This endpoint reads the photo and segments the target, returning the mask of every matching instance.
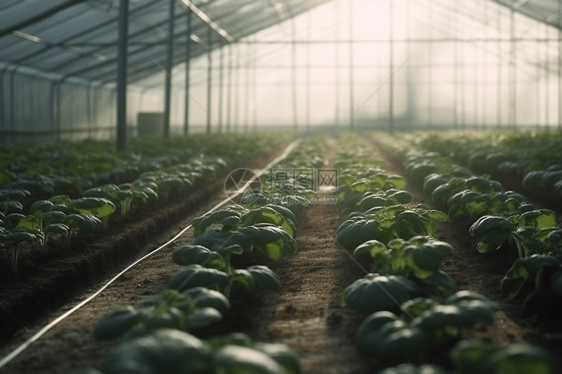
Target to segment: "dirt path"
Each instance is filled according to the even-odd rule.
[[[497,309],[494,317],[496,321],[491,325],[480,325],[462,334],[464,339],[478,339],[492,342],[499,347],[505,347],[511,344],[522,343],[535,344],[547,349],[558,358],[562,352],[562,325],[558,317],[554,320],[545,317],[545,310],[555,306],[542,303],[538,304],[533,311],[526,306],[533,303],[523,295],[528,294],[525,290],[516,299],[509,301],[502,299],[500,291],[500,284],[505,274],[517,258],[517,254],[504,248],[489,254],[481,254],[476,249],[476,241],[468,232],[470,225],[475,220],[457,218],[451,222],[438,225],[438,238],[451,244],[455,250],[455,256],[445,260],[442,267],[455,281],[459,290],[472,290],[480,293],[496,303]],[[385,162],[387,171],[401,175],[405,175],[404,169],[398,160],[382,150],[378,145],[372,143],[373,147],[381,159]],[[422,190],[417,186],[409,184],[407,190],[414,195],[414,202],[432,207],[432,202],[424,196]]]

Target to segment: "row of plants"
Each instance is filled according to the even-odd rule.
[[[452,246],[437,239],[434,223],[448,221],[447,213],[412,204],[412,195],[405,191],[406,178],[385,173],[380,162],[374,160],[366,145],[358,137],[348,135],[343,147],[354,151],[340,152],[337,163],[341,176],[337,193],[340,206],[348,215],[336,233],[337,242],[358,257],[366,255],[372,258],[371,272],[345,289],[339,304],[369,315],[359,327],[356,338],[357,349],[364,355],[376,358],[386,365],[398,362],[408,362],[397,367],[385,369],[379,373],[441,373],[450,372],[441,367],[427,364],[418,367],[414,365],[433,361],[432,352],[450,349],[451,359],[447,366],[454,366],[454,373],[522,373],[521,368],[541,368],[546,373],[554,373],[553,359],[539,348],[527,346],[517,346],[501,350],[479,341],[459,341],[462,329],[469,328],[480,322],[493,322],[494,304],[482,295],[471,291],[456,291],[455,283],[441,268],[442,261],[454,253]]]
[[[64,194],[76,198],[84,196],[83,192],[94,187],[98,187],[113,180],[112,184],[128,184],[140,175],[158,171],[177,174],[178,169],[184,173],[197,173],[205,175],[212,173],[214,164],[222,164],[227,160],[229,164],[256,157],[289,140],[291,135],[283,133],[261,136],[251,135],[246,137],[219,135],[211,137],[196,135],[188,137],[177,137],[170,140],[146,138],[135,138],[131,140],[131,150],[117,153],[110,142],[102,141],[88,141],[38,145],[13,145],[0,150],[0,212],[6,214],[14,212],[26,212],[34,201]]]
[[[539,193],[544,196],[546,191],[549,199],[562,201],[562,154],[559,145],[562,140],[562,132],[546,129],[540,131],[534,130],[508,131],[471,131],[417,132],[409,134],[403,134],[405,138],[415,142],[426,151],[435,151],[445,155],[452,155],[457,162],[477,171],[505,177],[515,180],[525,188]]]
[[[37,192],[33,186],[38,185],[43,192],[50,183],[43,184],[47,175],[29,174],[27,170],[16,180],[3,186],[0,195],[10,199],[0,203],[6,211],[0,213],[0,241],[12,246],[12,271],[17,273],[18,253],[19,245],[23,242],[38,242],[43,250],[46,251],[49,234],[58,234],[65,238],[61,250],[67,249],[73,231],[90,232],[100,226],[106,229],[110,218],[117,210],[124,216],[130,211],[133,201],[144,203],[151,201],[157,201],[161,204],[166,202],[171,191],[177,192],[186,191],[198,181],[216,179],[221,171],[239,161],[243,155],[227,146],[230,140],[221,138],[222,143],[217,143],[217,139],[207,138],[211,140],[201,142],[197,149],[174,155],[181,142],[172,142],[170,149],[172,156],[160,156],[175,161],[186,159],[184,163],[162,167],[163,162],[146,161],[154,170],[142,172],[132,183],[108,184],[80,191],[81,198],[72,199],[67,195],[57,195],[44,200],[33,201],[26,216],[18,212],[23,210],[23,204],[15,198],[24,199],[32,195],[25,187]],[[286,137],[281,136],[277,139],[267,136],[258,141],[251,137],[243,143],[252,146],[253,152],[263,153],[268,151]],[[51,173],[45,165],[35,165],[35,170],[44,170]],[[158,143],[155,149],[162,149],[162,144]],[[216,154],[227,155],[224,159]],[[36,178],[33,182],[25,178]],[[11,166],[16,169],[18,163]],[[193,156],[195,150],[200,152]],[[49,186],[49,191],[55,190]],[[218,151],[213,150],[215,146]]]
[[[171,278],[168,289],[155,296],[144,297],[136,306],[119,307],[98,321],[95,330],[96,338],[102,340],[121,338],[121,342],[110,354],[103,365],[103,373],[248,373],[295,374],[301,372],[297,355],[286,346],[254,342],[246,334],[238,333],[202,340],[192,335],[199,329],[220,321],[229,308],[232,286],[240,285],[249,290],[259,287],[270,290],[278,290],[282,285],[274,272],[266,266],[257,265],[242,269],[234,268],[232,261],[232,256],[241,256],[255,250],[273,261],[278,261],[288,252],[296,251],[296,219],[307,205],[307,196],[314,193],[304,187],[298,181],[294,181],[295,188],[290,198],[278,204],[269,203],[275,194],[280,192],[275,186],[245,194],[240,202],[196,218],[192,221],[194,237],[193,244],[176,247],[172,254],[172,260],[182,268]],[[296,164],[306,167],[321,163],[323,137],[316,137],[303,142],[280,166],[286,168]],[[274,170],[268,174],[270,178],[276,174]],[[87,373],[100,373],[90,369]]]
[[[425,152],[417,150],[412,144],[409,153],[401,156],[407,176],[414,182],[422,186],[424,193],[436,203],[448,207],[450,219],[460,216],[470,217],[474,221],[469,230],[470,234],[478,239],[477,250],[483,253],[491,253],[504,246],[516,248],[519,258],[508,271],[501,284],[502,295],[508,299],[514,298],[520,291],[527,280],[534,282],[536,292],[554,292],[562,296],[562,230],[557,223],[555,213],[548,209],[534,209],[521,194],[511,191],[504,191],[501,183],[489,179],[488,175],[476,176],[467,168],[454,164],[452,158],[435,152]],[[401,152],[393,147],[391,139],[384,136],[381,143],[392,153],[400,158]]]

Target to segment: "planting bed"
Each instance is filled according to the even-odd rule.
[[[228,293],[231,308],[223,312],[221,321],[189,332],[203,340],[235,332],[247,334],[254,342],[284,344],[299,355],[302,373],[372,373],[403,362],[409,362],[418,365],[427,363],[440,365],[455,373],[480,371],[455,371],[447,355],[459,339],[491,342],[498,350],[518,344],[533,344],[552,354],[554,363],[562,351],[561,298],[534,292],[528,282],[516,297],[508,301],[502,296],[500,285],[505,274],[518,258],[517,251],[507,244],[493,253],[482,254],[475,250],[478,240],[468,232],[476,217],[459,216],[450,222],[439,222],[441,215],[431,213],[436,221],[434,239],[448,243],[453,249],[452,255],[443,258],[440,269],[449,275],[456,285],[456,289],[476,292],[494,303],[493,323],[479,322],[461,330],[456,338],[413,357],[394,358],[360,353],[355,341],[358,330],[370,312],[355,310],[350,300],[344,308],[340,299],[345,288],[364,277],[373,262],[366,254],[353,257],[353,248],[345,249],[335,241],[337,229],[350,211],[339,200],[339,206],[326,204],[309,204],[295,220],[297,253],[285,253],[278,261],[267,257],[263,248],[232,258],[232,268],[244,269],[257,265],[265,265],[275,273],[282,286],[279,290],[258,288],[250,292],[236,283]],[[172,250],[180,245],[189,245],[203,233],[190,230],[172,245],[139,264],[120,278],[99,296],[56,326],[3,369],[6,373],[58,373],[87,368],[101,369],[110,352],[119,344],[119,339],[101,341],[94,339],[95,323],[119,305],[136,305],[144,297],[158,294],[169,286],[171,277],[182,268],[171,260]],[[202,215],[224,198],[222,188],[224,174],[209,186],[196,186],[188,199],[170,195],[170,206],[123,234],[127,218],[110,230],[111,235],[94,240],[100,261],[86,257],[84,265],[76,265],[75,259],[61,262],[61,269],[70,267],[72,272],[56,290],[68,289],[64,296],[46,294],[45,301],[52,300],[51,307],[75,294],[75,299],[58,309],[30,313],[29,317],[42,316],[35,323],[2,342],[0,357],[4,356],[57,316],[70,309],[100,287],[103,282],[84,291],[86,282],[79,284],[73,281],[77,273],[91,272],[86,278],[90,283],[102,280],[95,267],[103,268],[107,274],[120,268],[122,261],[143,254],[168,240],[194,219]],[[346,134],[338,140],[330,140],[314,166],[330,169],[353,142],[368,150],[366,161],[381,159],[389,179],[399,183],[406,171],[398,159],[374,143],[363,143],[354,135]],[[412,209],[419,203],[431,209],[448,210],[446,204],[434,202],[424,193],[421,185],[410,179],[405,189],[414,199],[406,205]],[[442,296],[446,295],[411,273],[408,280],[417,283],[418,291],[412,296]],[[314,155],[314,145],[304,152],[281,167],[294,168],[309,155]],[[267,220],[232,227],[247,234],[247,225],[271,225]],[[22,274],[34,266],[32,256],[22,264]],[[268,156],[255,161],[252,167],[256,169],[265,166]],[[276,370],[254,372],[287,374],[300,372]],[[137,213],[148,214],[150,206],[136,207]],[[395,313],[399,313],[400,298],[389,308]],[[116,255],[104,254],[104,247],[111,247]],[[88,242],[94,237],[90,234],[79,239]],[[28,304],[20,310],[39,309]],[[520,370],[505,373],[526,373],[522,365]],[[545,208],[527,199],[535,208]],[[443,373],[434,368],[427,373]],[[247,209],[266,209],[255,205]],[[115,252],[116,246],[124,250]]]

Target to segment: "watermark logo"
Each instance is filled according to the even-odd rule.
[[[237,204],[241,203],[242,200],[244,204],[251,204],[257,200],[262,189],[262,185],[261,180],[257,174],[252,170],[244,168],[233,170],[226,178],[224,187],[226,195],[231,201]]]
[[[254,203],[260,198],[267,199],[269,204],[289,204],[304,199],[310,204],[336,204],[337,200],[333,193],[337,188],[337,169],[291,169],[277,168],[271,169],[265,174],[263,183],[253,170],[241,168],[230,173],[225,182],[225,192],[228,198],[235,203],[244,205]],[[264,188],[268,192],[266,197],[261,194]]]

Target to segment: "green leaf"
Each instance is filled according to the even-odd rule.
[[[358,350],[364,355],[375,357],[396,358],[411,355],[415,355],[427,349],[431,340],[431,335],[427,332],[421,329],[415,327],[411,327],[405,322],[401,320],[392,313],[383,311],[374,313],[367,317],[360,326],[357,333],[356,342]]]
[[[378,240],[383,243],[388,243],[393,237],[389,234],[380,230],[377,224],[372,221],[363,219],[363,217],[358,217],[356,218],[347,220],[340,225],[336,233],[336,241],[342,245],[345,248],[349,250],[353,250],[361,244],[373,239]]]
[[[398,307],[397,302],[401,302],[409,299],[411,293],[415,291],[417,287],[413,282],[401,276],[382,276],[376,273],[370,273],[363,278],[356,281],[344,289],[343,293],[340,300],[340,305],[352,308],[364,313],[369,314],[377,311],[390,310]]]
[[[67,235],[70,228],[66,225],[62,223],[57,223],[53,224],[50,224],[46,226],[44,230],[45,234],[50,233],[55,233],[63,235]]]
[[[77,212],[83,214],[92,214],[96,215],[100,217],[107,217],[114,213],[116,209],[115,205],[110,201],[106,199],[100,198],[91,197],[89,198],[83,198],[71,201],[71,207]]]
[[[140,318],[138,313],[132,306],[123,306],[112,310],[111,312],[100,319],[95,326],[94,333],[95,338],[99,340],[110,340],[118,338],[128,331],[134,326],[140,323]]]
[[[256,265],[247,268],[246,270],[250,273],[253,279],[255,284],[266,289],[275,290],[279,290],[281,287],[281,283],[276,274],[270,269],[266,266],[260,265]]]
[[[424,283],[428,284],[428,285],[436,287],[444,293],[449,294],[456,290],[456,285],[453,279],[447,274],[441,270],[439,270],[429,277],[424,279]]]
[[[226,248],[234,245],[238,245],[245,250],[249,250],[252,245],[251,239],[247,236],[237,231],[221,232],[209,231],[197,237],[192,244],[195,245],[200,245],[207,248]]]
[[[223,286],[227,284],[229,280],[228,274],[219,270],[206,268],[199,265],[189,265],[174,275],[170,281],[169,288],[178,290],[179,291],[183,291],[195,287],[210,287]]]
[[[539,271],[544,267],[548,267],[556,269],[562,269],[562,262],[558,259],[554,257],[545,255],[535,255],[518,259],[508,271],[501,284],[502,296],[508,299],[512,299],[518,294],[526,280],[529,278],[534,279]]]
[[[240,232],[250,238],[253,244],[257,248],[270,259],[276,261],[282,257],[286,248],[293,252],[296,251],[296,242],[293,237],[288,234],[283,228],[269,224],[262,223],[246,227]]]
[[[174,373],[184,373],[195,372],[200,373],[209,372],[211,368],[208,362],[209,348],[207,344],[191,335],[177,330],[169,329],[161,329],[144,336],[124,342],[112,350],[102,367],[104,374],[142,373],[147,374]]]
[[[226,265],[224,258],[219,254],[199,245],[183,245],[174,249],[172,255],[172,259],[177,265],[186,266],[194,264],[198,264],[206,267],[219,269],[225,271]]]
[[[494,351],[494,347],[491,344],[479,341],[469,341],[463,340],[456,344],[450,352],[450,356],[453,363],[460,373],[461,374],[484,373],[486,372],[486,366],[488,363],[488,356]]]
[[[203,287],[195,287],[186,290],[182,292],[183,295],[191,297],[193,303],[199,308],[210,307],[222,312],[224,312],[230,309],[230,303],[228,299],[220,292]]]
[[[396,367],[390,368],[385,369],[377,372],[376,374],[447,374],[448,372],[444,369],[440,367],[433,365],[428,364],[424,364],[418,367],[417,367],[412,364],[401,364]]]
[[[370,240],[360,245],[354,250],[353,255],[356,256],[363,254],[367,254],[371,256],[371,257],[375,259],[380,256],[387,253],[387,247],[381,242],[377,240]]]
[[[482,253],[489,253],[495,251],[500,248],[505,241],[510,237],[510,233],[502,232],[488,232],[481,237],[480,236],[477,246],[478,251]]]
[[[187,317],[187,324],[190,329],[196,329],[209,326],[213,324],[222,320],[222,314],[217,310],[213,308],[209,307],[205,307],[195,311]]]
[[[50,198],[48,201],[52,202],[54,204],[58,204],[68,206],[70,206],[71,202],[71,198],[66,195],[58,195]]]
[[[236,346],[226,346],[217,350],[214,354],[213,359],[217,372],[225,374],[284,374],[285,372],[281,365],[264,353],[251,348]]]
[[[454,255],[454,250],[448,243],[432,240],[428,242],[420,245],[410,245],[405,248],[404,253],[410,260],[410,267],[415,276],[421,279],[426,279],[439,271],[442,262],[445,257],[452,256]]]
[[[301,374],[301,368],[298,355],[294,351],[290,349],[286,346],[281,344],[255,343],[253,347],[255,349],[266,354],[268,356],[274,360],[284,368],[287,374]]]
[[[497,367],[496,372],[504,374],[522,374],[526,373],[541,374],[553,374],[557,372],[555,360],[551,355],[539,347],[524,345],[513,345],[505,349],[490,356],[490,361]]]

